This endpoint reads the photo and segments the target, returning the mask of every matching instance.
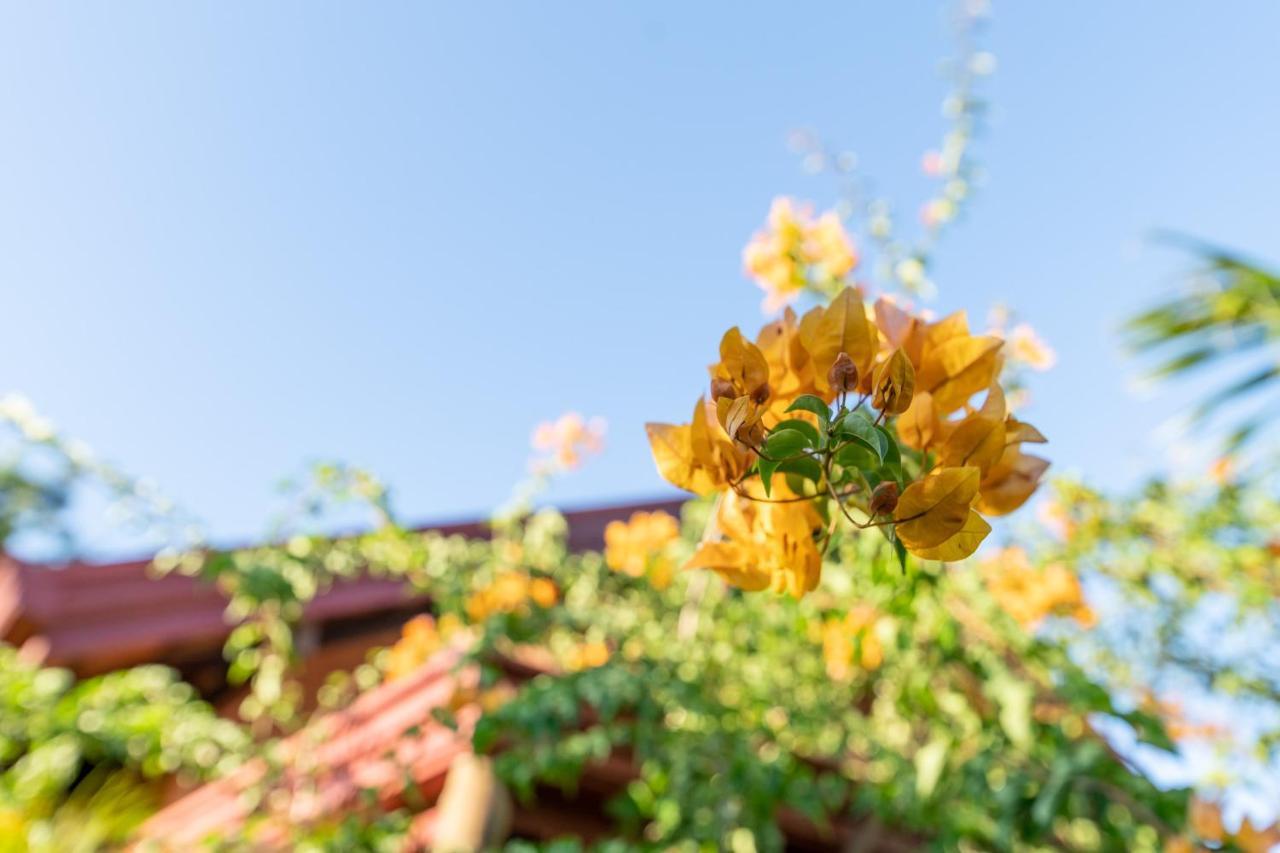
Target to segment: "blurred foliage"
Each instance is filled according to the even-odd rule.
[[[1199,259],[1201,266],[1191,277],[1184,292],[1130,319],[1124,330],[1134,352],[1158,360],[1150,375],[1157,379],[1184,378],[1199,370],[1225,365],[1237,371],[1233,379],[1209,393],[1190,415],[1193,422],[1203,421],[1239,405],[1247,411],[1231,419],[1228,447],[1235,448],[1250,440],[1261,429],[1269,425],[1277,412],[1273,398],[1280,376],[1275,347],[1280,338],[1280,275],[1229,251],[1200,243],[1180,239]]]
[[[610,806],[620,846],[778,849],[780,808],[817,820],[873,816],[898,831],[914,831],[941,849],[1019,849],[1044,845],[1089,849],[1156,849],[1186,823],[1187,792],[1159,790],[1117,756],[1093,728],[1098,715],[1123,721],[1156,747],[1172,746],[1156,717],[1143,709],[1122,710],[1070,660],[1063,644],[1030,634],[985,590],[982,570],[911,561],[905,573],[890,543],[876,535],[836,535],[818,588],[803,598],[736,592],[703,572],[666,574],[664,564],[684,562],[693,552],[712,508],[702,500],[688,505],[681,538],[665,535],[651,517],[638,519],[635,533],[614,532],[611,555],[566,553],[564,519],[550,510],[507,520],[490,543],[409,531],[390,521],[370,533],[343,540],[307,537],[210,561],[225,588],[237,590],[241,606],[283,616],[297,613],[313,592],[365,560],[374,572],[404,576],[432,597],[435,618],[411,622],[403,641],[382,660],[392,677],[412,670],[446,643],[469,638],[472,658],[498,679],[496,661],[531,645],[549,651],[560,669],[490,703],[475,735],[480,749],[491,748],[502,735],[497,769],[514,790],[528,796],[542,783],[572,790],[585,765],[619,751],[633,757],[639,776]],[[291,622],[284,617],[272,628],[288,634]]]
[[[1270,721],[1271,729],[1260,732],[1256,744],[1262,762],[1280,760],[1280,660],[1273,652],[1280,644],[1280,503],[1276,501],[1275,476],[1256,476],[1248,480],[1236,479],[1218,485],[1153,482],[1131,499],[1112,499],[1073,481],[1055,483],[1055,500],[1046,508],[1055,534],[1042,544],[1042,559],[1049,564],[1064,564],[1105,581],[1105,593],[1121,596],[1129,612],[1123,623],[1104,624],[1090,638],[1088,649],[1121,688],[1182,689],[1192,686],[1234,697],[1251,720]]]
[[[247,754],[249,741],[237,723],[219,718],[175,672],[160,666],[144,666],[79,681],[67,670],[41,667],[25,661],[15,649],[0,644],[0,837],[17,849],[53,850],[98,849],[94,841],[118,841],[155,807],[159,791],[154,782],[169,775],[192,783],[225,772]]]

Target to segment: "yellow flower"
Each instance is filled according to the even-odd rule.
[[[474,623],[480,622],[496,613],[513,613],[526,614],[530,612],[530,602],[543,610],[554,606],[558,600],[558,591],[554,583],[546,578],[532,578],[524,572],[512,570],[502,572],[488,585],[478,590],[469,597],[465,605],[467,616]]]
[[[807,232],[806,252],[814,265],[820,268],[821,273],[825,278],[833,280],[842,279],[854,269],[859,259],[851,240],[838,216],[832,211],[823,214]]]
[[[823,653],[828,675],[834,680],[844,680],[851,677],[854,665],[866,671],[876,670],[883,662],[883,647],[875,632],[880,616],[876,609],[866,604],[852,608],[843,618],[829,618],[824,622],[822,631]]]
[[[585,642],[576,645],[571,648],[565,657],[565,667],[570,671],[579,671],[599,667],[608,662],[610,655],[610,650],[604,642]]]
[[[386,661],[386,676],[389,681],[400,678],[412,672],[430,659],[461,626],[456,617],[446,615],[437,620],[425,614],[412,617],[403,627],[400,639],[388,651]]]
[[[988,589],[996,600],[1016,621],[1027,627],[1033,627],[1048,615],[1060,615],[1072,617],[1086,629],[1097,623],[1096,616],[1084,599],[1082,588],[1076,575],[1061,563],[1053,563],[1038,569],[1032,566],[1025,550],[1016,546],[1002,550],[983,562],[982,570]]]
[[[820,578],[822,558],[814,539],[815,532],[821,528],[821,519],[811,501],[788,501],[793,496],[780,476],[774,479],[771,502],[764,501],[762,492],[746,497],[732,490],[723,495],[716,514],[713,530],[718,531],[722,538],[713,538],[701,544],[685,568],[709,568],[730,584],[746,590],[770,589],[799,597],[815,588]]]
[[[611,521],[605,528],[605,561],[610,568],[635,577],[647,576],[654,587],[664,589],[669,585],[673,572],[672,559],[665,553],[667,546],[679,537],[679,523],[674,517],[663,511],[648,512],[638,511],[625,522],[618,520]]]
[[[791,199],[779,197],[772,203],[765,229],[755,234],[743,251],[744,270],[767,292],[763,310],[772,313],[792,302],[808,285],[838,282],[854,269],[858,261],[857,253],[839,217],[832,210],[815,219],[807,207],[798,208]]]
[[[714,404],[701,397],[695,406],[691,423],[679,425],[656,423],[645,424],[652,452],[660,474],[675,486],[702,495],[713,493],[740,479],[752,465],[754,454],[733,441],[718,421],[718,414]]]

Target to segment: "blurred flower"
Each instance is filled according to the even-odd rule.
[[[1235,459],[1229,455],[1225,455],[1214,460],[1209,469],[1210,478],[1220,487],[1229,485],[1234,480],[1236,473]]]
[[[922,206],[920,216],[922,224],[931,228],[944,224],[954,216],[956,208],[953,202],[944,198],[935,198],[927,202]]]
[[[935,150],[926,151],[922,157],[921,164],[921,169],[924,174],[931,177],[937,177],[944,173],[944,161],[941,154]]]
[[[1053,349],[1042,339],[1037,334],[1028,323],[1019,323],[1012,330],[1007,342],[1007,354],[1010,360],[1038,371],[1047,371],[1056,364],[1057,356]]]
[[[857,252],[837,213],[829,211],[815,219],[809,206],[798,207],[791,198],[779,197],[772,203],[765,229],[755,234],[743,251],[744,270],[767,292],[763,310],[771,314],[793,301],[807,286],[836,283],[849,274],[858,262]]]
[[[666,552],[667,546],[679,537],[679,523],[674,517],[663,511],[648,512],[640,511],[633,514],[628,521],[614,520],[605,527],[605,561],[610,568],[635,577],[648,576],[654,588],[663,589],[669,585],[674,569],[672,558]]]
[[[1008,547],[983,560],[981,570],[988,590],[1004,610],[1025,627],[1032,628],[1049,615],[1068,616],[1075,619],[1082,627],[1088,628],[1096,624],[1096,616],[1084,600],[1082,588],[1076,575],[1060,562],[1037,568],[1032,565],[1025,550],[1019,547]]]
[[[404,677],[432,658],[462,626],[460,621],[455,615],[445,614],[437,620],[424,613],[411,619],[402,628],[401,638],[388,650],[386,662],[386,676],[388,680]]]
[[[596,641],[577,644],[570,648],[564,659],[564,666],[570,671],[579,671],[598,667],[607,663],[610,656],[610,650],[605,643]]]
[[[553,606],[558,602],[558,591],[551,579],[531,577],[524,572],[512,570],[499,574],[492,583],[472,594],[465,604],[466,613],[471,622],[478,623],[497,613],[528,614],[531,610],[530,603],[544,610]]]
[[[883,661],[883,646],[874,631],[881,615],[870,605],[860,605],[853,608],[842,618],[829,618],[824,622],[822,630],[823,654],[828,675],[835,680],[845,680],[851,676],[855,666],[867,671],[877,669]]]
[[[1066,541],[1073,532],[1074,526],[1069,514],[1060,502],[1054,499],[1050,499],[1042,502],[1036,510],[1037,519],[1052,536],[1060,541]]]
[[[545,473],[556,470],[567,470],[579,467],[584,455],[599,453],[603,448],[603,440],[608,426],[602,418],[586,420],[577,412],[567,412],[554,421],[543,422],[535,428],[531,441],[532,447],[544,456],[534,460],[533,467],[538,471]]]

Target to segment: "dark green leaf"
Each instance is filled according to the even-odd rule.
[[[787,408],[786,412],[799,411],[808,411],[817,415],[824,429],[829,422],[830,412],[828,404],[816,396],[806,394],[799,397]]]
[[[817,428],[807,421],[796,419],[790,419],[779,422],[774,428],[773,432],[785,429],[793,429],[803,433],[809,438],[810,442],[809,447],[816,449],[820,448],[822,444],[822,435]]]

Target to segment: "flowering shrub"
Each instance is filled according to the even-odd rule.
[[[813,590],[820,579],[822,556],[840,527],[880,530],[904,560],[907,552],[929,560],[956,561],[972,554],[991,529],[982,514],[1004,515],[1020,507],[1036,489],[1049,463],[1022,451],[1022,444],[1045,442],[1039,430],[1009,414],[1000,380],[1003,341],[991,335],[971,335],[963,312],[929,323],[882,297],[869,310],[854,287],[844,287],[829,305],[816,307],[798,319],[790,309],[751,341],[735,326],[720,341],[720,360],[711,367],[710,394],[697,402],[688,425],[649,424],[649,440],[660,472],[672,484],[700,495],[720,494],[714,527],[688,565],[713,570],[742,589],[774,589],[800,595]]]

